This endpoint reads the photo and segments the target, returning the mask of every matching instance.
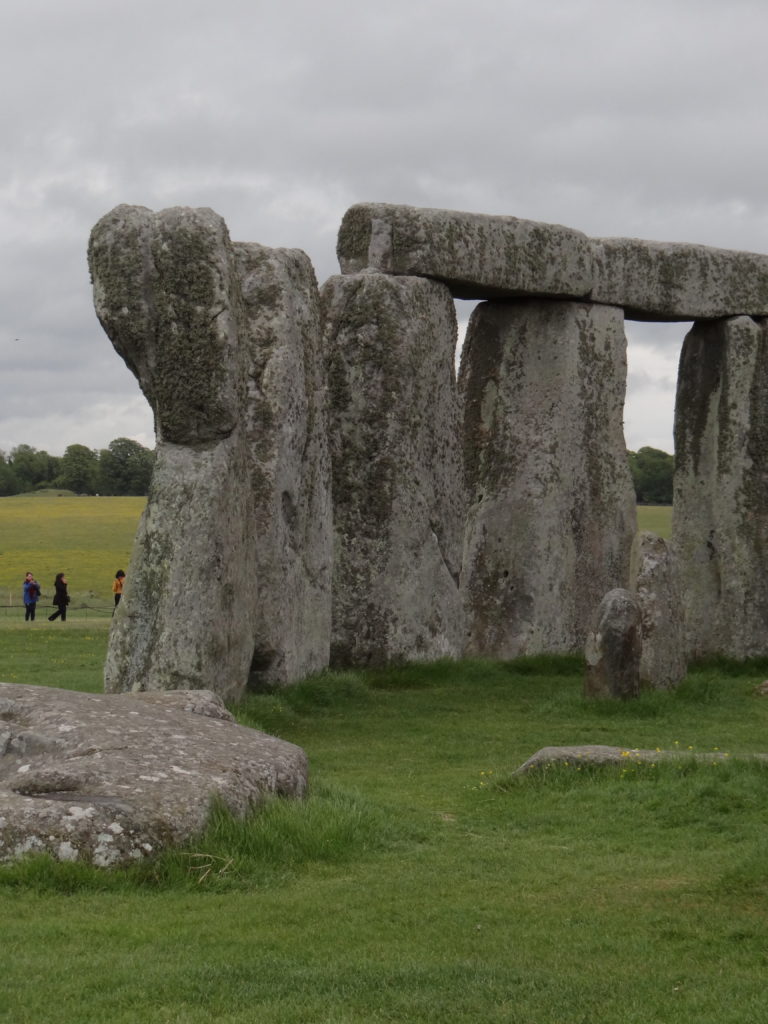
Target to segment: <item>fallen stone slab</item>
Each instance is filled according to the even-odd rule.
[[[706,763],[720,763],[736,760],[768,760],[768,754],[760,753],[745,755],[732,755],[725,752],[715,751],[710,753],[672,750],[652,750],[601,745],[581,745],[577,746],[550,746],[542,748],[524,762],[513,774],[517,775],[527,773],[535,769],[558,763],[576,767],[580,765],[621,765],[643,763],[655,764],[661,761],[697,760]]]
[[[343,217],[338,238],[337,253],[343,274],[353,274],[369,269],[392,274],[431,277],[446,284],[454,297],[466,299],[497,299],[527,295],[577,298],[587,296],[592,286],[592,252],[589,239],[583,233],[567,227],[517,218],[377,203],[361,203],[350,208]]]
[[[80,860],[104,867],[135,862],[193,838],[204,829],[213,801],[219,801],[236,816],[242,816],[270,796],[303,797],[307,786],[307,757],[300,747],[236,723],[217,695],[207,691],[180,691],[161,693],[90,694],[40,686],[0,683],[0,861],[14,860],[28,853],[48,853],[60,861]]]
[[[768,314],[768,255],[680,243],[670,243],[628,238],[591,239],[594,283],[590,296],[592,301],[623,307],[627,319],[669,321],[708,319],[739,315],[763,316]]]

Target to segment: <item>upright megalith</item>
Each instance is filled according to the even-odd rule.
[[[327,664],[330,630],[330,573],[331,545],[328,464],[321,382],[319,295],[311,266],[303,252],[231,244],[224,221],[212,211],[176,208],[159,212],[120,205],[94,227],[88,249],[96,311],[114,346],[135,374],[155,413],[157,460],[146,510],[139,526],[124,597],[113,622],[105,671],[107,690],[209,688],[228,698],[239,696],[248,683],[285,683]]]
[[[664,539],[649,531],[641,531],[637,536],[633,550],[632,563],[632,590],[639,605],[641,617],[642,651],[640,666],[641,684],[653,689],[671,689],[677,686],[686,675],[687,665],[683,602],[680,588],[678,561],[673,549]]]
[[[641,611],[636,597],[626,589],[614,588],[605,595],[594,614],[593,623],[585,645],[586,668],[584,682],[584,696],[596,698],[614,698],[626,700],[637,697],[640,692],[640,665],[642,648]]]
[[[337,253],[343,274],[357,273],[367,269],[402,275],[417,275],[443,281],[455,297],[480,299],[503,298],[525,295],[582,297],[588,294],[592,286],[592,252],[589,239],[582,232],[560,225],[531,221],[509,216],[497,216],[378,203],[361,203],[350,208],[344,216],[338,238]]]
[[[591,613],[608,589],[628,585],[631,546],[636,527],[635,500],[626,454],[622,422],[626,372],[626,346],[621,309],[565,301],[523,300],[477,306],[470,321],[461,364],[460,386],[464,402],[464,453],[470,501],[462,580],[467,612],[467,653],[506,659],[529,653],[580,650],[584,643]]]
[[[675,458],[673,539],[679,560],[685,610],[688,653],[692,656],[720,653],[737,659],[768,654],[768,415],[768,321],[737,317],[709,323],[696,323],[685,338],[680,361],[675,417]]]
[[[246,524],[254,550],[256,607],[253,635],[255,642],[250,674],[251,686],[290,682],[327,667],[330,647],[331,611],[332,525],[325,377],[321,347],[320,297],[311,263],[302,251],[236,243],[235,251],[244,309],[249,354],[248,395],[245,412],[247,447],[253,502],[253,518]]]
[[[332,665],[381,664],[406,658],[424,660],[460,654],[464,634],[459,582],[465,499],[459,436],[460,415],[453,368],[457,328],[451,296],[444,286],[426,279],[366,273],[330,279],[323,287],[335,543],[333,587]]]

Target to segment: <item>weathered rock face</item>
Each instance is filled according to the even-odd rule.
[[[673,321],[717,318],[742,314],[768,316],[768,259],[766,255],[696,245],[625,238],[590,238],[568,227],[504,216],[491,216],[452,211],[365,202],[351,207],[343,217],[337,248],[342,273],[357,273],[368,268],[394,274],[419,275],[443,281],[457,298],[496,299],[529,296],[579,298],[624,309],[629,319]]]
[[[235,249],[245,312],[249,355],[248,398],[244,413],[254,516],[246,525],[255,554],[255,584],[254,649],[250,676],[252,685],[289,683],[328,666],[331,624],[332,520],[325,377],[323,362],[320,298],[310,261],[304,252],[237,243]]]
[[[51,688],[0,683],[0,860],[10,860],[31,852],[47,852],[59,860],[84,860],[103,867],[133,862],[195,837],[205,826],[213,798],[222,802],[233,814],[241,816],[271,794],[301,797],[307,787],[307,761],[300,747],[236,724],[217,696],[206,691],[166,693],[88,694]]]
[[[468,617],[467,653],[508,659],[526,653],[581,650],[589,627],[591,612],[609,588],[628,584],[631,546],[636,527],[635,500],[628,466],[622,424],[626,369],[622,311],[614,308],[567,302],[524,300],[508,303],[490,303],[476,307],[468,328],[459,381],[464,399],[464,446],[470,501],[462,581]]]
[[[590,296],[592,301],[625,307],[626,316],[631,319],[670,321],[716,318],[741,314],[768,315],[768,256],[688,244],[659,242],[624,238],[592,239],[594,283]]]
[[[768,654],[768,399],[768,322],[739,317],[711,323],[696,323],[685,339],[680,362],[675,419],[675,462],[673,542],[678,555],[685,608],[687,645],[690,657],[718,652],[736,659]]]
[[[324,416],[318,291],[310,263],[302,252],[232,244],[223,221],[210,210],[172,209],[155,214],[145,208],[120,206],[94,227],[88,252],[97,314],[116,348],[137,377],[154,411],[157,433],[157,461],[147,506],[138,532],[124,596],[113,622],[105,673],[107,690],[208,688],[231,698],[240,695],[246,684],[283,684],[326,666],[329,648],[331,535],[328,458]]]
[[[459,654],[463,641],[463,618],[459,581],[465,501],[459,434],[459,410],[453,365],[457,331],[454,307],[446,287],[424,279],[371,274],[331,278],[322,288],[326,320],[325,346],[328,369],[335,542],[332,665],[380,664],[399,659],[428,659]]]
[[[504,217],[386,204],[366,203],[352,206],[343,217],[337,248],[342,274],[356,273],[369,268],[395,274],[424,276],[445,282],[455,297],[481,299],[511,297],[524,294],[554,296],[586,296],[592,286],[591,250],[588,238],[580,232],[563,226]]]
[[[599,605],[594,620],[593,628],[589,634],[585,648],[586,668],[584,687],[585,696],[590,697],[627,699],[637,697],[640,691],[640,664],[642,645],[640,607],[635,597],[628,590],[617,588],[608,592]]]
[[[641,617],[642,653],[640,668],[641,683],[655,689],[672,689],[686,676],[687,666],[683,600],[680,592],[677,560],[671,548],[665,540],[648,531],[641,531],[638,536],[633,551],[632,588],[639,604]]]

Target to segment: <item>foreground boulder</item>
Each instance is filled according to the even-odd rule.
[[[310,262],[303,252],[231,242],[223,219],[209,209],[174,208],[156,213],[142,207],[118,206],[92,229],[89,251],[96,312],[113,345],[136,376],[155,414],[157,458],[147,505],[138,530],[124,595],[114,619],[105,669],[105,686],[108,691],[206,688],[236,700],[245,688],[288,683],[327,666],[330,641],[330,570],[331,562],[330,475],[324,414],[318,289]]]
[[[130,863],[191,839],[205,828],[212,801],[218,800],[234,814],[241,817],[271,794],[301,798],[307,787],[307,759],[300,747],[235,723],[218,696],[206,691],[107,695],[81,693],[45,687],[0,683],[0,860],[13,860],[27,853],[46,852],[61,861],[83,860],[102,867]]]

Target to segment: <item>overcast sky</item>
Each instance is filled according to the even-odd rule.
[[[564,224],[595,236],[622,235],[768,252],[768,133],[766,126],[768,7],[764,0],[461,0],[150,0],[5,0],[0,10],[0,81],[2,85],[0,172],[0,450],[25,442],[59,455],[72,442],[98,449],[120,435],[153,445],[152,416],[134,381],[95,319],[86,261],[87,238],[93,224],[116,204],[210,206],[226,219],[232,239],[303,248],[311,256],[320,283],[336,271],[335,237],[344,209],[358,201],[378,201],[496,213]],[[630,386],[626,414],[627,445],[672,448],[671,428],[677,360],[686,325],[628,325]]]

